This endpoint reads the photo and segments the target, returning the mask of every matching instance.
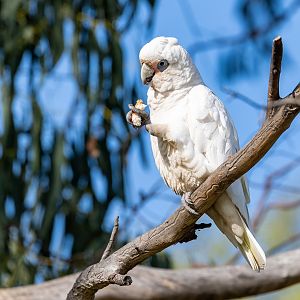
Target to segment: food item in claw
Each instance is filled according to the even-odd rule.
[[[131,119],[134,126],[139,127],[141,126],[142,122],[142,121],[141,117],[137,114],[133,112],[132,114],[132,118]],[[143,110],[148,106],[146,105],[145,105],[141,99],[139,99],[136,101],[135,108],[142,110]]]

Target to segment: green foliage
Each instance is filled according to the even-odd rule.
[[[0,5],[0,78],[2,105],[2,131],[0,143],[0,272],[0,284],[7,286],[34,282],[36,274],[45,279],[71,272],[87,264],[87,257],[97,259],[94,254],[103,248],[108,237],[101,227],[112,200],[127,201],[124,189],[124,170],[126,155],[132,139],[124,118],[126,106],[130,96],[125,99],[123,72],[123,52],[120,42],[123,33],[129,26],[136,12],[138,3],[134,0],[121,1],[113,0],[75,1],[1,0]],[[45,76],[51,74],[56,64],[67,50],[71,52],[74,79],[79,87],[77,99],[63,130],[58,129],[50,123],[40,103],[39,92]],[[16,96],[17,75],[25,65],[29,97],[24,99],[29,108],[21,120],[17,118],[13,107]],[[51,244],[57,220],[61,220],[62,247],[71,240],[71,255],[64,261],[59,261],[51,251]],[[74,134],[74,115],[79,104],[85,108],[85,117]],[[100,194],[93,184],[93,175],[98,172],[105,183]],[[87,212],[80,209],[80,203],[84,199],[91,204]],[[72,28],[71,35],[66,35],[65,30],[68,26]],[[155,1],[149,1],[149,7],[153,7]],[[117,25],[120,18],[124,26]],[[47,100],[51,102],[51,95],[47,95]]]

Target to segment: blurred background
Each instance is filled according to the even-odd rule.
[[[70,1],[0,0],[0,274],[0,285],[4,287],[36,283],[77,271],[98,260],[106,245],[115,217],[120,215],[120,232],[118,246],[159,224],[180,205],[180,199],[166,187],[154,165],[148,135],[145,131],[130,128],[125,120],[128,104],[141,97],[146,102],[146,88],[141,84],[138,56],[140,48],[155,36],[175,36],[190,53],[200,71],[205,82],[224,102],[234,120],[242,146],[253,136],[263,122],[267,95],[268,78],[272,39],[278,35],[282,35],[284,46],[281,85],[282,97],[291,91],[299,81],[300,57],[300,1],[258,0],[203,1],[157,0],[76,0]],[[257,238],[269,255],[290,249],[300,247],[300,187],[299,120],[298,118],[262,161],[248,173],[251,194],[250,215]],[[198,233],[198,239],[187,244],[173,246],[144,263],[154,266],[174,268],[196,267],[234,263],[244,263],[237,251],[214,226]],[[262,299],[299,299],[300,287],[296,285],[285,290],[255,298]],[[210,222],[204,216],[200,222]]]

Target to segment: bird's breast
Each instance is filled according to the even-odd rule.
[[[202,183],[208,174],[206,160],[203,154],[198,151],[199,147],[195,147],[194,141],[192,137],[190,122],[191,115],[188,110],[188,96],[180,97],[178,96],[162,98],[155,102],[155,99],[147,98],[150,105],[150,116],[152,124],[166,124],[171,136],[174,137],[175,141],[170,141],[157,137],[151,136],[151,141],[154,158],[161,175],[167,184],[178,194],[182,194],[193,190]]]
[[[171,121],[168,125],[168,130],[177,130],[173,134],[175,137],[178,132],[178,126],[181,126],[180,136],[183,142],[166,141],[164,139],[151,136],[151,143],[155,161],[161,175],[164,179],[168,186],[170,186],[177,194],[181,194],[192,191],[201,184],[203,180],[207,177],[206,159],[202,154],[197,152],[192,139],[190,138],[188,129],[184,123],[177,121],[175,126]]]

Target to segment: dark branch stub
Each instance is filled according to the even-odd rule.
[[[195,224],[195,230],[200,230],[210,228],[212,224],[210,223],[201,223],[199,224]]]
[[[203,223],[197,224],[195,223],[191,229],[187,232],[179,242],[180,243],[184,243],[197,239],[196,229],[197,230],[201,230],[205,229],[210,228],[212,224],[210,223]]]
[[[109,282],[110,283],[115,284],[121,286],[128,286],[132,284],[132,279],[129,275],[125,275],[117,274],[117,273],[112,275],[108,278]]]

